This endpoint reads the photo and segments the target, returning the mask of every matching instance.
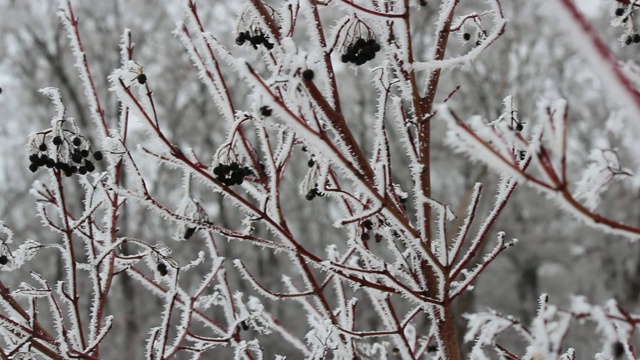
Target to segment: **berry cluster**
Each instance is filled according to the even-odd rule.
[[[626,45],[630,45],[633,43],[640,43],[640,34],[636,33],[637,34],[630,35],[626,38],[625,43]]]
[[[368,241],[370,238],[370,232],[372,231],[373,227],[373,223],[370,219],[366,219],[368,220],[363,221],[360,225],[362,229],[361,239],[364,241]]]
[[[274,48],[274,44],[268,41],[268,35],[265,35],[262,31],[258,30],[254,31],[253,34],[248,30],[244,32],[240,32],[235,41],[237,45],[241,46],[247,42],[252,45],[254,49],[257,49],[259,45],[263,45],[268,51]]]
[[[640,43],[640,34],[638,33],[633,34],[629,33],[627,33],[627,37],[625,38],[624,42],[627,46],[632,44],[633,43]],[[618,17],[622,17],[626,12],[625,8],[617,8],[615,11],[615,15]],[[632,12],[626,16],[622,19],[622,22],[625,23],[628,21],[630,17],[633,17],[633,12]],[[636,28],[634,27],[632,26],[632,28]]]
[[[168,268],[166,264],[162,262],[159,262],[157,265],[157,269],[158,273],[162,276],[166,276],[168,273]]]
[[[487,34],[486,30],[482,30],[477,33],[477,39],[475,44],[476,46],[480,46],[485,39],[487,38]],[[471,33],[467,32],[464,32],[462,36],[463,40],[465,41],[469,41],[472,37]]]
[[[363,64],[375,58],[375,54],[380,51],[381,48],[379,43],[375,39],[371,38],[367,39],[362,38],[358,38],[355,42],[347,46],[346,51],[343,55],[341,59],[343,63],[352,63],[358,66]]]
[[[34,173],[41,167],[59,170],[69,177],[76,173],[83,175],[97,170],[93,162],[103,160],[103,154],[99,151],[92,152],[90,146],[86,140],[77,135],[73,135],[70,141],[65,136],[57,135],[50,140],[55,148],[55,158],[49,156],[48,147],[44,140],[37,146],[37,150],[31,153],[29,157],[30,164],[28,169]]]
[[[361,236],[361,240],[366,241],[370,239],[372,234],[374,234],[375,241],[378,243],[382,241],[383,240],[383,236],[379,233],[375,233],[373,224],[372,220],[368,219],[359,224],[361,225],[360,226],[362,231]]]
[[[230,165],[220,164],[213,169],[213,173],[215,174],[217,179],[223,183],[228,186],[236,185],[240,185],[244,182],[244,177],[254,174],[252,170],[246,166],[242,167],[236,162],[232,162]]]

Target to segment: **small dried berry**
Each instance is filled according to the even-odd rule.
[[[626,11],[622,8],[617,8],[615,12],[615,15],[618,16],[622,16],[625,12]]]
[[[136,78],[137,82],[142,85],[146,83],[147,79],[147,76],[144,74],[139,74]]]
[[[463,35],[463,39],[466,41],[469,41],[471,37],[471,34],[467,32],[466,31]]]
[[[640,34],[637,33],[633,35],[633,42],[636,43],[640,43]]]
[[[78,154],[74,153],[73,155],[72,153],[71,160],[76,163],[80,163],[82,160],[82,158],[80,154]]]
[[[39,158],[39,155],[37,154],[31,154],[29,157],[30,162],[33,163],[37,162]]]
[[[242,321],[241,324],[242,329],[245,331],[247,331],[249,329],[249,325],[245,322],[247,321]]]
[[[632,36],[628,36],[626,40],[625,39],[625,44],[628,45],[630,45],[633,41],[633,40]]]
[[[314,74],[313,70],[309,69],[302,71],[302,76],[305,81],[309,81],[313,80],[314,76]]]
[[[271,108],[267,106],[263,106],[260,108],[260,112],[263,117],[267,117],[271,116],[272,112]]]
[[[309,201],[313,200],[316,196],[317,194],[317,190],[314,188],[307,193],[306,198]]]
[[[39,145],[39,150],[42,151],[46,151],[47,149],[47,148],[46,144],[43,143]]]
[[[85,175],[87,173],[87,169],[83,166],[82,166],[78,168],[78,173],[81,175]]]
[[[196,232],[197,228],[195,227],[189,227],[191,228],[187,228],[184,234],[183,238],[186,240],[192,237],[195,232]]]
[[[313,167],[315,163],[316,162],[312,159],[310,159],[307,164],[309,168],[310,167]]]
[[[8,257],[5,255],[1,255],[0,258],[0,265],[6,265],[8,262]]]
[[[361,238],[361,240],[366,241],[367,241],[371,238],[370,237],[369,233],[362,233]]]
[[[35,163],[31,163],[29,166],[29,170],[34,173],[37,171],[39,166]]]
[[[89,156],[89,151],[86,149],[84,149],[80,151],[80,153],[81,157],[85,158]]]
[[[54,145],[58,146],[62,144],[63,142],[62,138],[59,136],[55,136],[52,141]]]
[[[48,168],[52,168],[54,167],[56,163],[54,159],[49,158],[46,163],[46,167]]]
[[[521,123],[517,123],[515,129],[517,132],[521,132],[523,129],[523,125]]]
[[[76,146],[80,146],[82,144],[82,140],[78,137],[75,137],[72,141],[73,145]]]

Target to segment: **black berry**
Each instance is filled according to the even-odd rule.
[[[624,14],[625,10],[622,8],[617,8],[615,12],[615,15],[617,16],[621,16]]]
[[[39,150],[42,151],[46,151],[47,149],[47,148],[46,144],[43,143],[39,145]]]
[[[102,152],[98,151],[97,151],[92,155],[94,155],[94,159],[97,161],[101,161],[103,158],[103,156]]]
[[[29,166],[29,170],[34,173],[37,171],[39,166],[35,163],[31,163]]]
[[[82,144],[82,140],[78,137],[75,137],[72,142],[74,146],[80,146]]]
[[[54,145],[58,146],[62,144],[63,142],[62,138],[59,136],[55,136],[52,141]]]
[[[314,74],[313,70],[309,69],[302,71],[302,76],[305,81],[309,81],[313,80],[314,76]]]
[[[313,200],[316,196],[317,194],[317,190],[314,188],[307,193],[306,198],[309,201]]]
[[[373,224],[371,220],[367,219],[368,220],[365,220],[362,224],[367,230],[371,230]]]
[[[1,255],[0,258],[0,265],[6,265],[8,262],[8,257],[5,255]]]
[[[196,227],[189,227],[191,228],[187,228],[184,234],[184,239],[186,240],[193,236],[193,235],[197,229]]]
[[[93,172],[95,170],[95,166],[91,161],[85,160],[85,164],[84,165],[87,170],[87,172]]]
[[[518,133],[519,132],[523,130],[523,125],[521,123],[517,123],[515,129]]]
[[[267,106],[263,106],[260,108],[260,112],[263,117],[267,117],[271,116],[272,112],[271,108]]]
[[[235,41],[238,46],[240,46],[244,44],[246,40],[245,35],[244,33],[240,33],[237,37]]]
[[[159,264],[158,262],[157,269],[158,273],[162,276],[164,276],[168,274],[168,269],[166,264],[161,262]]]
[[[313,159],[310,159],[307,164],[309,168],[310,167],[313,167],[315,163]]]
[[[41,154],[38,159],[36,163],[39,166],[45,166],[47,163],[48,159],[49,159],[47,155],[43,154]]]
[[[80,153],[81,157],[85,158],[89,156],[89,151],[86,149],[84,149],[80,151]]]
[[[465,41],[469,41],[471,37],[471,34],[467,32],[463,34],[463,38]]]
[[[136,78],[140,85],[141,84],[145,84],[147,80],[147,76],[144,74],[139,74]]]
[[[637,33],[633,35],[633,42],[636,43],[640,43],[640,34]]]

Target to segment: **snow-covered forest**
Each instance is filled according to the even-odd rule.
[[[539,0],[525,1],[393,0],[91,1],[0,0],[0,335],[0,359],[635,359],[640,357],[640,242],[640,122],[640,3],[632,0]]]

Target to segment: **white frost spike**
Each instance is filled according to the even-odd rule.
[[[631,176],[630,170],[621,168],[618,157],[616,152],[612,150],[606,150],[594,149],[590,155],[589,159],[591,163],[584,172],[581,180],[577,183],[576,198],[584,201],[586,207],[593,211],[599,205],[601,198],[601,194],[606,191],[613,181],[622,177],[618,175],[624,175]]]
[[[55,113],[52,119],[51,124],[54,129],[59,121],[65,119],[65,107],[62,101],[60,92],[58,88],[51,87],[47,87],[39,90],[41,94],[49,97],[53,106],[54,106]]]

